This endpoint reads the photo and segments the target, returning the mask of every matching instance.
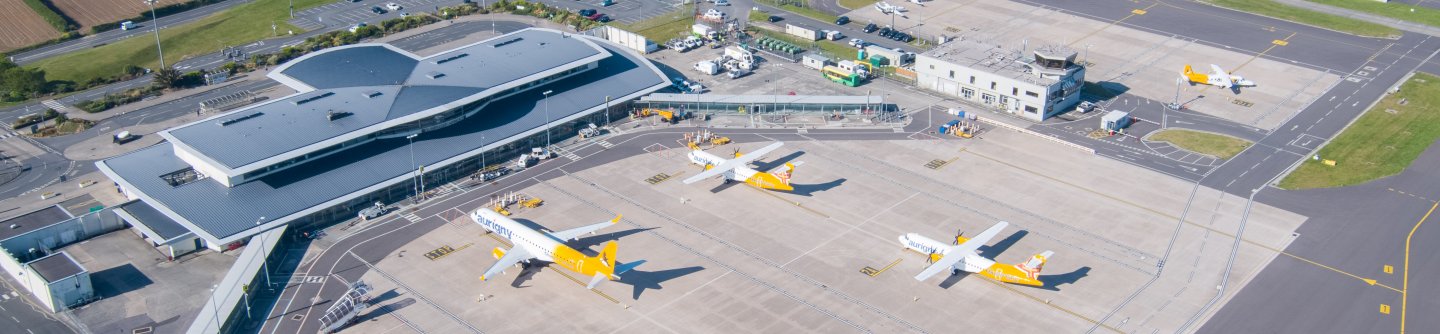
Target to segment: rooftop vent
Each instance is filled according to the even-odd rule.
[[[431,79],[437,79],[445,76],[445,74],[440,72],[433,72],[433,71],[428,73],[425,75]]]
[[[382,93],[378,91],[367,91],[363,93],[363,97],[364,96],[368,98],[374,98],[378,96],[382,95]]]
[[[326,92],[321,94],[294,101],[293,103],[296,105],[300,105],[311,102],[321,99],[334,95],[334,92]]]
[[[262,112],[256,112],[254,113],[226,120],[220,121],[219,125],[224,126],[232,125],[233,124],[261,116],[265,113]]]
[[[346,117],[353,115],[353,113],[349,112],[340,111],[340,112],[333,111],[329,111],[326,116],[328,121],[334,121]]]
[[[521,41],[524,39],[521,37],[517,37],[512,39],[500,42],[492,45],[493,48],[498,48],[504,46]]]
[[[467,57],[469,53],[463,53],[448,57],[435,61],[436,64],[441,64],[462,58]]]

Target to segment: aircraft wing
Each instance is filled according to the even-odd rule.
[[[1211,78],[1218,78],[1222,84],[1222,87],[1228,88],[1234,84],[1229,73],[1225,72],[1222,68],[1214,64],[1210,64],[1212,72],[1210,75]]]
[[[506,268],[524,260],[536,258],[523,247],[518,245],[506,251],[504,255],[483,274],[480,278],[484,280],[501,272]]]
[[[1001,221],[979,234],[959,245],[951,247],[941,259],[927,268],[915,277],[916,280],[923,281],[938,273],[950,268],[980,247],[986,244],[1008,226],[1008,222]]]
[[[752,161],[761,157],[783,146],[783,142],[775,142],[765,147],[726,161],[719,165],[683,180],[683,184],[690,184],[718,175],[747,164]]]
[[[604,228],[615,225],[622,218],[619,214],[614,219],[586,226],[550,233],[551,236],[562,241],[566,241],[575,239],[584,234],[591,233]]]

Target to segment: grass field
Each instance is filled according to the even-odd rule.
[[[1175,129],[1161,131],[1150,135],[1146,139],[1152,141],[1158,141],[1167,142],[1180,148],[1194,152],[1215,156],[1224,159],[1229,159],[1252,145],[1254,143],[1241,139],[1212,133]]]
[[[1307,1],[1364,12],[1436,27],[1440,27],[1440,9],[1423,6],[1419,6],[1396,2],[1388,3],[1369,0],[1307,0]]]
[[[271,22],[277,22],[281,33],[292,29],[300,31],[284,22],[288,16],[287,2],[274,0],[247,3],[188,24],[160,30],[166,64],[173,64],[181,59],[214,52],[226,45],[241,45],[272,36]],[[126,65],[154,68],[158,64],[153,35],[142,35],[100,47],[46,59],[30,65],[45,70],[48,79],[84,82],[92,78],[105,77],[121,73]],[[329,0],[295,0],[297,10],[331,2]]]
[[[653,17],[633,24],[624,24],[616,22],[610,24],[616,27],[639,34],[658,44],[662,44],[671,39],[688,35],[695,22],[695,18],[689,14],[694,12],[694,5],[690,3],[670,13]]]
[[[847,8],[853,10],[872,5],[879,0],[838,0],[838,4],[842,7]]]
[[[1287,189],[1302,189],[1346,186],[1359,184],[1399,173],[1440,137],[1440,100],[1440,77],[1418,73],[1401,87],[1400,92],[1385,97],[1317,153],[1323,159],[1337,161],[1334,167],[1309,158],[1293,172],[1280,182],[1280,187]],[[1402,99],[1406,101],[1405,106],[1399,103]]]
[[[134,17],[143,12],[148,12],[148,7],[142,1],[136,0],[50,0],[52,4],[64,14],[78,23],[81,31],[90,32],[89,28],[94,25],[113,22]],[[154,7],[161,7],[185,2],[187,0],[158,0]]]
[[[5,22],[0,30],[0,51],[8,51],[28,46],[58,37],[60,33],[34,11],[28,9],[23,0],[0,0],[0,8],[7,8],[14,9],[0,13],[0,22]]]
[[[1400,31],[1394,28],[1361,20],[1312,11],[1282,4],[1271,0],[1203,0],[1212,4],[1240,11],[1258,14],[1339,31],[1362,36],[1381,37],[1398,36]]]

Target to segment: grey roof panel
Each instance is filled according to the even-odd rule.
[[[235,111],[212,120],[170,129],[167,133],[204,156],[231,169],[238,168],[340,136],[358,132],[384,130],[370,126],[427,110],[421,106],[437,106],[444,103],[396,103],[400,90],[423,86],[471,87],[471,96],[487,89],[604,53],[572,35],[565,37],[555,31],[530,29],[421,59],[416,59],[381,45],[359,45],[322,51],[287,64],[278,74],[317,89]],[[463,90],[456,88],[445,90],[423,90],[428,94],[436,94],[450,102],[460,99],[453,96]],[[324,115],[331,110],[354,113],[338,121],[328,121]],[[263,115],[224,126],[218,123],[256,113]],[[334,94],[301,104],[295,103],[327,93]],[[368,91],[381,91],[382,95],[371,97],[364,96]],[[432,79],[433,73],[444,73],[440,77]]]
[[[58,205],[50,206],[14,217],[8,218],[0,221],[0,240],[4,240],[73,218],[73,215]]]
[[[86,270],[68,256],[68,254],[62,251],[28,263],[31,268],[35,270],[37,274],[47,282],[52,282],[84,272]]]
[[[105,160],[105,165],[158,208],[162,206],[184,218],[181,225],[192,226],[218,238],[226,238],[255,228],[254,222],[260,217],[278,219],[404,175],[412,170],[408,140],[403,137],[377,140],[328,156],[308,161],[297,168],[286,169],[228,189],[218,182],[203,180],[175,187],[170,186],[157,176],[189,166],[175,156],[174,147],[163,143]],[[550,100],[550,117],[561,119],[604,104],[606,96],[617,97],[650,92],[667,81],[643,63],[643,58],[615,50],[620,47],[601,44],[615,55],[601,60],[597,69],[577,74],[569,79],[531,88],[512,96],[494,101],[471,117],[444,128],[422,134],[414,140],[414,160],[420,164],[429,165],[470,152],[486,144],[504,140],[543,125],[546,121],[541,91],[553,90]]]
[[[121,205],[119,208],[132,216],[151,230],[158,234],[161,239],[168,240],[173,239],[190,232],[186,228],[181,225],[143,201],[134,201]],[[156,240],[157,243],[164,240]]]
[[[783,104],[880,104],[885,102],[882,94],[851,96],[795,95],[745,95],[691,94],[656,93],[641,98],[641,102],[648,102],[727,103],[760,104],[778,103]]]
[[[392,119],[442,105],[472,95],[481,91],[479,88],[451,86],[406,86],[401,89],[390,108],[390,118]]]
[[[281,73],[318,90],[344,87],[400,85],[409,77],[419,60],[380,45],[363,45],[363,46],[325,51],[286,68]]]

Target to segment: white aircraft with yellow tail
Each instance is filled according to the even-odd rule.
[[[1225,71],[1217,65],[1211,64],[1211,72],[1208,74],[1194,72],[1190,65],[1185,66],[1182,73],[1185,79],[1192,83],[1205,84],[1211,85],[1223,88],[1242,87],[1249,87],[1256,86],[1255,82],[1243,78],[1243,77],[1234,75]]]
[[[586,288],[593,289],[600,283],[606,280],[616,280],[623,274],[644,261],[638,261],[627,264],[616,262],[617,243],[613,241],[606,243],[597,256],[587,256],[563,243],[567,241],[574,240],[583,235],[614,225],[620,221],[620,215],[608,221],[558,232],[542,232],[519,223],[488,208],[481,208],[470,215],[479,225],[511,242],[514,246],[507,250],[498,247],[493,250],[493,254],[498,260],[479,279],[484,280],[502,272],[507,268],[521,262],[529,263],[533,260],[555,263],[567,269],[592,278]]]
[[[794,191],[789,181],[796,164],[786,163],[784,171],[770,172],[761,172],[748,167],[749,163],[783,146],[783,142],[776,142],[762,148],[745,154],[736,152],[734,159],[725,159],[704,151],[697,146],[691,145],[692,150],[687,156],[690,162],[703,166],[705,171],[685,179],[683,184],[690,184],[722,174],[725,182],[740,181],[763,189],[785,191]]]
[[[978,274],[1002,282],[1033,286],[1044,286],[1043,282],[1038,279],[1038,275],[1049,257],[1053,255],[1052,250],[1035,255],[1026,262],[1019,264],[1009,264],[999,263],[976,254],[976,250],[1002,231],[1009,223],[1001,221],[973,238],[956,237],[954,244],[948,244],[913,233],[909,233],[899,237],[899,241],[906,249],[926,254],[931,265],[914,278],[921,282],[947,269],[954,275],[962,271]]]

